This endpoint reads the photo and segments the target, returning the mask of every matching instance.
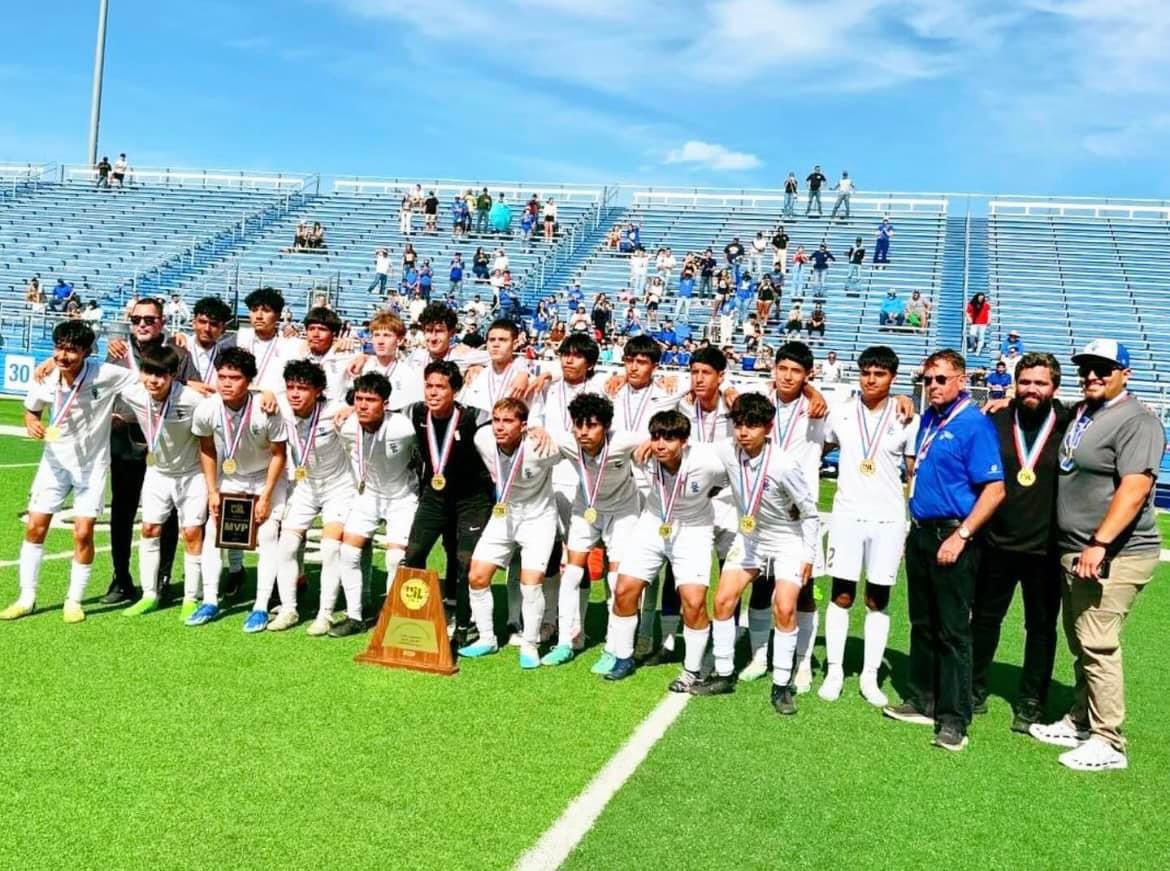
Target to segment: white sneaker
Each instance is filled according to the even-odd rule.
[[[309,626],[306,631],[307,635],[317,637],[327,635],[332,625],[331,615],[318,615]]]
[[[766,645],[757,650],[751,661],[739,674],[739,680],[749,682],[754,681],[768,674],[767,661],[767,647]]]
[[[811,666],[807,664],[802,664],[797,670],[795,676],[793,686],[797,695],[808,693],[811,689],[813,679]]]
[[[841,694],[843,686],[843,671],[839,668],[831,668],[825,678],[818,691],[818,696],[823,700],[831,702],[838,700]]]
[[[1079,746],[1060,755],[1059,760],[1061,764],[1073,770],[1088,771],[1123,770],[1127,768],[1128,762],[1126,754],[1120,752],[1099,737],[1093,736]]]
[[[1032,724],[1029,729],[1029,734],[1038,741],[1051,745],[1075,749],[1090,738],[1088,731],[1079,731],[1067,716],[1056,722],[1049,724]]]
[[[295,609],[289,608],[283,610],[273,619],[269,622],[267,627],[269,631],[283,631],[294,627],[299,621],[299,617],[298,613]]]
[[[863,673],[860,677],[859,682],[859,691],[863,698],[870,704],[879,708],[884,708],[889,702],[887,695],[880,688],[877,681],[876,675]]]
[[[507,646],[518,648],[523,645],[523,636],[521,630],[517,627],[509,625],[510,634],[508,639]]]

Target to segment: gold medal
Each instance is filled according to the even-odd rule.
[[[598,516],[598,510],[591,506],[585,509],[583,516],[586,522],[590,524],[596,523]]]
[[[859,468],[862,475],[869,476],[875,475],[876,470],[876,463],[871,459],[865,459],[861,461]]]
[[[297,482],[302,482],[308,480],[308,469],[304,466],[296,466],[294,473],[294,477]]]
[[[238,465],[235,459],[231,457],[228,457],[223,460],[222,467],[223,472],[228,475],[232,475],[236,473]]]
[[[446,477],[442,474],[435,474],[431,480],[431,485],[434,490],[441,491],[445,489],[446,485]]]
[[[145,458],[145,462],[148,467],[152,467],[157,465],[157,459],[156,454],[152,451],[148,451]]]
[[[1023,487],[1030,487],[1034,485],[1036,481],[1036,475],[1034,471],[1030,469],[1023,468],[1018,471],[1016,478],[1019,485]]]
[[[662,523],[659,527],[658,531],[660,536],[665,539],[669,539],[672,533],[672,525],[669,523]]]
[[[503,502],[499,502],[494,505],[492,511],[493,516],[497,518],[502,518],[506,517],[508,511],[507,504]]]
[[[44,430],[43,439],[48,442],[56,442],[61,438],[62,432],[59,426],[55,425],[49,425]]]
[[[743,515],[739,521],[739,528],[740,532],[746,535],[752,534],[756,528],[756,520],[754,516],[748,515]]]

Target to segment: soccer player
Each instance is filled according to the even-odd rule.
[[[181,335],[175,337],[176,343],[186,349],[198,374],[202,392],[206,395],[213,393],[216,379],[215,360],[219,352],[235,345],[235,335],[225,335],[226,327],[233,315],[229,306],[218,297],[208,296],[197,301],[193,309],[192,334],[189,338]]]
[[[200,460],[207,484],[210,519],[213,524],[218,524],[221,494],[255,494],[254,521],[258,524],[257,537],[258,562],[256,604],[246,620],[243,631],[250,633],[262,631],[268,627],[267,605],[277,578],[279,523],[287,491],[283,477],[286,459],[284,422],[279,415],[265,413],[250,388],[257,375],[257,362],[250,352],[240,347],[225,349],[216,359],[217,395],[205,398],[196,409],[191,431],[200,439]],[[205,544],[203,603],[187,621],[188,626],[201,626],[218,617],[218,548]],[[282,589],[282,612],[291,608],[295,611],[295,594]],[[291,620],[278,614],[278,622]]]
[[[849,609],[853,603],[863,570],[866,578],[865,592],[864,653],[859,689],[866,701],[880,709],[889,703],[877,682],[889,632],[888,603],[902,557],[906,528],[906,508],[901,467],[905,462],[908,477],[913,473],[917,418],[904,425],[896,417],[896,407],[890,392],[900,360],[889,346],[866,347],[858,359],[860,394],[854,399],[842,402],[829,412],[825,436],[825,444],[837,444],[840,450],[839,473],[828,537],[826,571],[832,578],[831,600],[825,608],[825,637],[827,674],[817,694],[826,701],[836,701],[844,685],[843,659],[849,628]]]
[[[424,346],[415,350],[409,358],[411,365],[421,373],[429,363],[440,361],[451,361],[456,363],[463,374],[469,367],[486,365],[491,361],[486,350],[475,349],[453,342],[458,324],[457,313],[443,302],[429,302],[418,317],[418,322],[423,331]]]
[[[691,432],[690,421],[677,410],[657,412],[650,420],[649,429],[652,458],[646,465],[652,479],[650,495],[637,521],[622,558],[621,570],[611,611],[608,643],[616,662],[605,678],[618,681],[632,674],[635,666],[633,658],[640,597],[665,564],[670,563],[676,578],[684,612],[685,659],[682,674],[669,686],[672,692],[686,692],[699,681],[709,624],[705,598],[710,581],[715,516],[709,492],[728,483],[727,473],[712,444],[687,445]]]
[[[257,373],[252,380],[252,390],[267,390],[278,395],[284,391],[283,367],[287,362],[304,356],[304,343],[298,338],[280,336],[280,318],[285,306],[285,301],[279,291],[271,287],[263,287],[252,292],[244,299],[249,311],[250,327],[240,327],[236,337],[236,346],[253,354]]]
[[[778,713],[788,715],[796,713],[791,678],[797,640],[796,604],[801,590],[810,583],[819,540],[819,520],[817,508],[796,457],[781,450],[783,431],[773,429],[777,410],[769,399],[753,393],[737,397],[732,410],[736,444],[722,443],[716,448],[727,472],[740,514],[737,534],[722,571],[715,596],[712,632],[715,674],[690,689],[696,695],[715,695],[733,692],[737,681],[734,673],[735,609],[745,588],[772,562],[775,581],[772,603],[774,624],[772,705]]]
[[[498,648],[494,632],[491,581],[497,569],[508,567],[519,550],[523,632],[519,663],[524,670],[541,666],[537,649],[545,604],[542,584],[556,541],[556,522],[552,486],[552,469],[561,458],[555,446],[548,443],[542,450],[526,437],[528,409],[522,400],[506,396],[493,404],[490,429],[484,426],[475,434],[475,446],[492,476],[496,493],[492,515],[473,552],[470,570],[470,605],[480,637],[475,643],[458,651],[461,656],[478,657],[494,653]]]
[[[288,605],[267,628],[278,631],[290,628],[299,620],[295,604],[298,572],[298,555],[308,530],[317,516],[322,522],[320,545],[320,607],[316,618],[307,630],[309,635],[324,635],[333,628],[331,619],[340,579],[340,551],[344,522],[357,495],[345,446],[333,424],[333,414],[339,409],[327,398],[328,376],[319,364],[306,360],[290,361],[284,368],[285,394],[280,400],[281,412],[291,456],[286,464],[286,475],[291,487],[281,525],[279,545],[278,585],[283,603]],[[353,634],[354,627],[346,626],[342,633]]]
[[[342,321],[332,309],[322,306],[311,309],[304,318],[305,334],[307,349],[305,359],[321,367],[326,376],[327,384],[324,395],[329,402],[336,403],[344,402],[349,380],[349,369],[356,355],[350,350],[342,350],[336,347],[337,337],[342,327]]]
[[[386,376],[377,372],[366,372],[354,380],[352,391],[353,414],[342,424],[341,435],[349,452],[352,472],[357,484],[357,496],[345,521],[340,555],[342,587],[346,598],[347,623],[363,620],[363,582],[362,553],[384,518],[386,543],[384,554],[387,576],[386,591],[391,589],[399,565],[405,556],[418,501],[418,479],[411,466],[416,456],[416,436],[411,420],[403,414],[389,411],[393,388]]]
[[[119,392],[137,383],[137,373],[89,359],[96,339],[88,323],[74,320],[58,323],[53,331],[55,369],[40,383],[34,382],[25,399],[25,425],[30,437],[46,443],[31,489],[25,535],[19,558],[19,598],[0,614],[0,619],[13,620],[34,612],[44,542],[52,517],[63,507],[66,497],[72,492],[74,553],[63,614],[66,623],[81,623],[86,617],[81,603],[91,574],[94,555],[94,520],[101,513],[110,457],[111,410]],[[52,409],[47,426],[41,419],[45,407]]]
[[[383,375],[390,383],[391,390],[388,408],[398,412],[409,405],[422,399],[422,375],[410,362],[401,355],[401,350],[406,334],[405,326],[398,316],[389,312],[379,312],[370,322],[371,341],[374,355],[364,357],[361,369],[362,373],[376,372]]]
[[[203,528],[207,515],[207,490],[200,466],[199,443],[191,429],[194,412],[203,398],[199,391],[177,381],[181,358],[176,349],[160,345],[143,351],[138,360],[143,382],[122,390],[122,399],[133,412],[146,439],[145,472],[141,496],[142,536],[139,545],[139,570],[143,596],[123,613],[127,616],[138,616],[155,610],[158,606],[158,583],[163,523],[173,514],[177,515],[184,542],[184,590],[180,619],[185,620],[196,611],[202,571]]]

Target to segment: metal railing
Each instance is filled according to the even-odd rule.
[[[217,188],[235,188],[243,190],[285,190],[303,192],[311,185],[319,193],[320,176],[315,173],[286,173],[257,172],[245,170],[197,169],[138,167],[130,166],[127,172],[127,184],[178,187]],[[59,179],[62,183],[81,182],[95,183],[98,176],[97,167],[81,164],[65,164],[60,167]]]
[[[477,193],[487,187],[494,200],[501,192],[512,202],[524,202],[534,193],[542,202],[550,197],[556,200],[567,201],[599,201],[603,191],[595,186],[511,181],[507,182],[440,179],[402,178],[334,177],[332,189],[334,193],[401,195],[413,189],[415,184],[420,184],[425,192],[433,191],[437,194],[462,194],[469,190]]]
[[[633,205],[638,206],[712,205],[717,206],[769,206],[783,205],[787,197],[781,190],[742,190],[646,188],[633,192]],[[948,201],[945,196],[923,195],[906,195],[858,191],[850,194],[850,208],[854,211],[867,211],[894,214],[914,214],[941,215],[947,213]],[[837,191],[822,188],[822,205],[834,203]],[[795,195],[794,203],[808,205],[807,191]]]

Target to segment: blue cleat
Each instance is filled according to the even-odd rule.
[[[611,681],[618,681],[626,678],[633,674],[636,668],[635,660],[632,656],[628,658],[616,658],[612,669],[605,675],[605,679]]]
[[[538,669],[541,663],[539,655],[535,646],[526,643],[520,648],[519,662],[521,669],[527,670]]]
[[[458,649],[458,655],[462,658],[480,658],[495,654],[498,650],[498,646],[495,641],[485,642],[481,640],[473,644],[462,647]]]
[[[617,659],[608,651],[603,651],[601,656],[591,669],[591,673],[599,675],[607,675],[611,671]]]
[[[550,650],[541,660],[542,666],[556,666],[565,664],[571,661],[574,657],[574,653],[572,647],[568,645],[557,645]]]
[[[263,610],[253,610],[248,616],[243,627],[244,633],[256,633],[261,632],[267,629],[269,618],[267,613]]]
[[[213,604],[203,603],[185,620],[185,625],[195,627],[204,625],[218,618],[220,614],[220,610],[217,604]]]

